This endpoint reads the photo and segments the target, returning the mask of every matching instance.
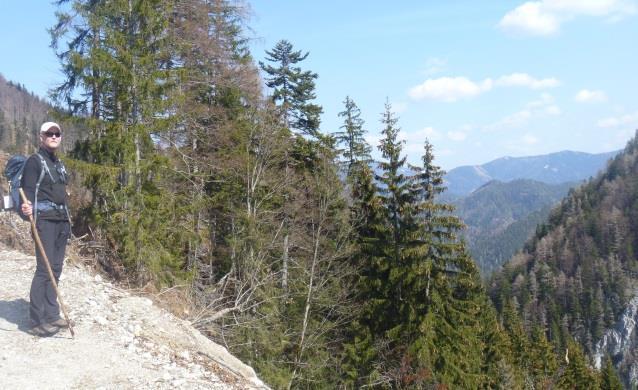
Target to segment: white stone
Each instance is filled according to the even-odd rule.
[[[94,279],[96,283],[97,282],[102,282],[102,277],[100,275],[96,275]]]
[[[94,319],[94,321],[100,325],[105,326],[109,323],[108,320],[103,317],[98,315]]]
[[[191,359],[191,357],[189,351],[185,350],[178,354],[178,356],[187,361],[190,361]]]

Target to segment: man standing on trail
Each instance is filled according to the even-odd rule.
[[[33,215],[36,222],[36,227],[57,283],[61,275],[67,242],[71,234],[66,192],[67,174],[63,164],[56,156],[56,152],[60,146],[62,133],[59,125],[53,122],[47,122],[41,125],[40,134],[40,147],[37,153],[29,157],[25,164],[22,177],[22,187],[29,202],[21,204],[21,211],[26,216]],[[60,316],[60,309],[55,290],[50,278],[40,250],[36,248],[37,265],[30,292],[30,317],[32,324],[30,333],[39,336],[49,336],[57,333],[59,329],[68,327],[67,323]]]

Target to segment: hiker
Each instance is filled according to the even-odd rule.
[[[40,134],[40,147],[36,154],[30,156],[25,163],[21,183],[27,198],[30,202],[21,204],[22,214],[27,217],[33,215],[39,235],[57,283],[61,275],[67,242],[71,234],[66,192],[67,174],[63,164],[56,156],[56,152],[61,144],[62,131],[59,125],[53,122],[47,122],[41,125]],[[30,292],[30,312],[31,326],[30,333],[39,336],[49,336],[55,334],[62,328],[68,328],[67,323],[60,316],[60,309],[54,287],[51,282],[40,250],[36,249],[37,265]]]

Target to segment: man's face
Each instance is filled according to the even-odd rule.
[[[61,142],[61,130],[55,127],[51,127],[45,132],[41,133],[40,138],[41,136],[41,144],[46,148],[52,151],[56,150],[60,146]]]

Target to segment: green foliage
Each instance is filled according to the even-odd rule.
[[[469,250],[484,276],[488,276],[514,255],[517,251],[522,249],[528,238],[535,233],[536,226],[546,221],[552,207],[566,195],[572,183],[553,185],[527,180],[516,180],[508,183],[503,183],[496,181],[489,182],[469,195],[453,202],[457,207],[457,212],[459,216],[467,226],[464,236],[467,240]]]
[[[397,140],[398,128],[391,107],[387,105],[382,117],[383,135],[379,148],[384,159],[379,163],[380,172],[374,183],[368,170],[364,169],[355,178],[353,189],[353,213],[358,219],[356,240],[359,244],[354,256],[361,268],[357,282],[355,299],[362,307],[349,331],[350,342],[345,347],[345,372],[350,386],[374,385],[401,388],[429,388],[436,385],[469,388],[489,387],[514,383],[514,370],[506,361],[506,356],[500,349],[505,343],[504,335],[497,325],[494,312],[490,310],[474,264],[456,235],[463,225],[451,212],[453,207],[437,202],[436,198],[443,190],[443,171],[433,164],[433,147],[426,141],[422,167],[412,167],[415,175],[407,176],[402,173],[406,158],[401,155],[401,142]]]
[[[349,178],[351,178],[353,171],[358,163],[367,165],[371,160],[370,152],[371,148],[364,139],[366,131],[363,128],[364,121],[360,118],[361,112],[354,101],[348,95],[344,102],[344,110],[337,115],[343,118],[344,123],[340,128],[343,130],[334,134],[337,143],[343,145],[342,153]]]
[[[527,384],[577,386],[580,379],[596,380],[580,350],[571,343],[571,333],[590,350],[591,342],[624,306],[628,281],[619,270],[638,268],[631,254],[638,243],[624,230],[638,219],[637,202],[621,179],[635,168],[633,157],[619,158],[608,178],[593,182],[597,189],[575,191],[521,256],[495,277],[491,290],[501,321],[490,306],[475,266],[459,236],[463,225],[450,205],[440,202],[444,172],[434,164],[434,147],[426,140],[421,166],[406,170],[397,120],[388,103],[383,114],[378,176],[373,173],[359,109],[349,97],[345,102],[343,131],[332,137],[318,133],[321,108],[314,103],[316,74],[297,67],[308,56],[281,40],[261,65],[273,94],[270,102],[261,95],[259,79],[242,34],[243,13],[237,3],[226,1],[60,1],[71,5],[72,12],[60,14],[51,34],[67,79],[53,92],[58,102],[66,104],[88,133],[75,147],[70,164],[90,192],[83,213],[138,285],[151,281],[160,286],[186,282],[199,313],[193,323],[257,369],[261,377],[274,388],[328,388],[368,386],[383,388],[519,388]],[[573,361],[560,372],[554,352],[568,345]],[[599,193],[626,195],[626,200],[609,201],[611,207],[597,215],[596,207],[607,198]],[[349,171],[343,184],[336,162],[340,152]]]
[[[84,142],[78,144],[73,155],[94,165],[84,173],[85,183],[93,194],[92,220],[105,231],[113,248],[124,263],[140,281],[154,279],[161,283],[172,284],[187,276],[183,259],[184,242],[188,235],[175,228],[177,198],[170,193],[168,176],[169,161],[157,153],[153,138],[161,134],[171,122],[164,118],[169,102],[168,98],[173,76],[162,64],[172,48],[165,32],[171,12],[170,4],[160,1],[134,1],[129,3],[72,1],[74,14],[60,13],[52,34],[54,48],[61,42],[68,46],[58,52],[67,80],[53,92],[56,99],[67,104],[74,113],[91,113],[87,123],[91,132]]]
[[[556,384],[563,389],[593,389],[598,388],[598,375],[588,365],[587,358],[578,344],[572,341],[568,342],[568,351],[566,355],[569,362],[563,367],[563,371]]]
[[[286,126],[299,131],[303,134],[315,137],[319,136],[320,115],[323,109],[318,105],[311,102],[315,99],[315,80],[319,75],[310,71],[302,71],[296,64],[306,59],[310,53],[301,54],[303,52],[293,50],[293,45],[285,40],[280,40],[271,51],[266,51],[268,61],[279,66],[271,65],[259,62],[261,69],[267,73],[266,85],[273,90],[272,101],[280,104]]]
[[[610,357],[608,355],[604,361],[604,365],[602,368],[600,375],[600,390],[622,390],[623,386],[621,381],[615,368],[614,367]]]
[[[563,350],[576,341],[585,354],[593,354],[595,342],[602,337],[604,330],[613,325],[626,307],[633,278],[630,271],[635,263],[632,250],[635,240],[633,233],[638,227],[633,219],[629,217],[638,188],[634,186],[638,155],[631,146],[636,141],[630,141],[626,150],[612,161],[607,170],[581,187],[572,191],[550,215],[547,223],[539,226],[535,236],[527,243],[525,253],[518,254],[498,273],[492,278],[490,292],[492,299],[502,316],[511,316],[511,309],[506,306],[507,302],[517,302],[516,312],[524,319],[523,329],[526,334],[533,336],[530,349],[538,352],[547,350],[546,342],[538,331],[540,327],[555,351]],[[538,377],[539,370],[532,367],[531,376]],[[515,339],[514,333],[510,329],[510,338]],[[564,379],[565,383],[572,383],[572,379]],[[550,356],[544,352],[539,356]],[[582,368],[572,367],[576,371]]]

